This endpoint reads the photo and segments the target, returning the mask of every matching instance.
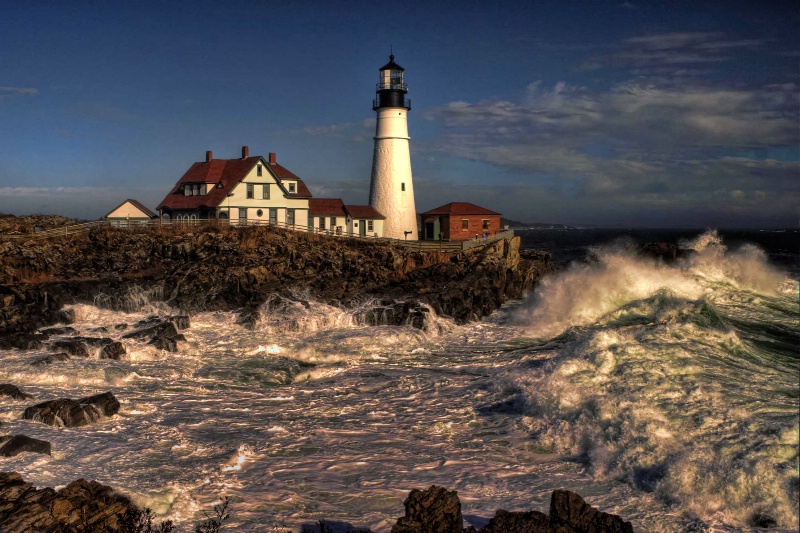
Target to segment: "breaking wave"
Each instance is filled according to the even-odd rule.
[[[513,321],[534,337],[551,338],[549,352],[508,372],[498,386],[518,390],[524,406],[524,420],[538,448],[573,455],[588,465],[596,478],[622,480],[703,521],[755,526],[774,523],[795,528],[798,522],[798,463],[800,344],[797,282],[767,264],[764,253],[752,245],[729,252],[714,231],[684,245],[695,252],[675,267],[640,257],[614,246],[595,250],[595,262],[572,266],[561,275],[547,279],[517,312]]]

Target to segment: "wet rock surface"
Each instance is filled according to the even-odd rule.
[[[32,396],[23,392],[17,387],[11,384],[0,384],[0,396],[4,396],[9,397],[16,400],[23,400]]]
[[[43,454],[47,455],[51,455],[51,445],[49,442],[33,438],[23,435],[8,436],[0,437],[0,456],[9,457],[15,456],[21,453],[26,452]]]
[[[77,400],[69,399],[60,399],[43,402],[27,408],[21,418],[40,422],[57,427],[80,427],[96,422],[102,418],[112,416],[119,411],[120,404],[111,392],[106,392]]]
[[[114,531],[118,526],[120,520],[127,511],[134,506],[128,498],[116,492],[111,488],[94,481],[78,480],[57,491],[51,488],[36,489],[31,483],[25,482],[17,472],[1,472],[0,477],[0,531],[7,533],[19,533],[37,531]]]

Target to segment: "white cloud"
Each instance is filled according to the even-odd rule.
[[[0,86],[0,99],[8,98],[12,96],[21,95],[35,95],[39,93],[38,89],[34,88],[26,87],[20,87]]]

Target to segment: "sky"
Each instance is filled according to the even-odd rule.
[[[0,0],[0,212],[18,215],[44,213],[94,220],[131,197],[154,209],[185,171],[212,149],[215,158],[237,158],[246,144],[254,156],[276,152],[278,162],[305,180],[314,197],[335,197],[351,204],[368,204],[375,118],[372,106],[379,71],[392,51],[405,72],[411,101],[409,129],[417,211],[422,212],[453,201],[472,202],[519,221],[616,227],[797,228],[800,222],[800,1],[578,0],[418,2],[324,1],[20,1]]]

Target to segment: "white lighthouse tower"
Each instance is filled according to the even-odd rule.
[[[413,240],[418,238],[417,220],[411,169],[407,120],[407,114],[410,109],[410,101],[405,98],[407,87],[404,81],[404,69],[394,62],[394,55],[390,55],[390,62],[379,69],[380,75],[373,107],[377,114],[376,131],[374,139],[374,151],[370,190],[370,205],[386,217],[383,227],[383,236],[391,238]]]

